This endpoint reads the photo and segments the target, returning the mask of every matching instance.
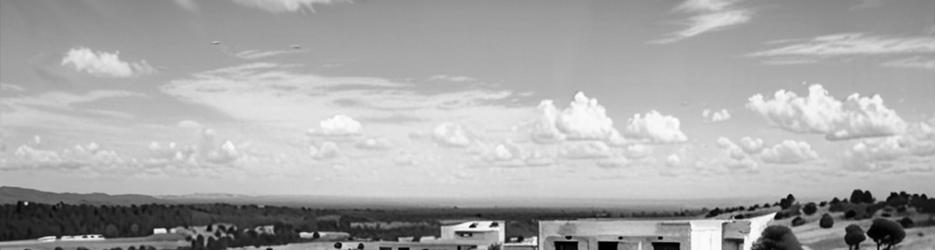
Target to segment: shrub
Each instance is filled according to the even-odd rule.
[[[904,228],[910,228],[914,226],[914,221],[908,217],[904,217],[898,221],[900,225]]]
[[[760,239],[755,242],[751,250],[802,250],[801,245],[795,236],[789,228],[784,226],[774,225],[766,228],[762,233]]]
[[[822,201],[818,204],[819,206],[820,207],[825,207],[828,203],[826,201]]]
[[[827,213],[823,214],[819,222],[819,226],[822,228],[830,228],[833,226],[834,222],[833,218]]]
[[[802,208],[802,212],[803,212],[807,215],[811,215],[817,212],[817,205],[813,202],[809,202]]]
[[[790,207],[794,204],[795,204],[796,199],[795,198],[792,194],[788,194],[786,198],[781,199],[779,203],[781,209],[786,209]]]
[[[791,221],[791,225],[793,226],[797,226],[804,225],[806,222],[802,217],[798,216]]]
[[[865,237],[864,232],[861,227],[855,224],[851,224],[845,228],[846,234],[844,237],[845,242],[851,249],[855,249],[859,250],[859,244],[866,240],[866,235]]]
[[[882,247],[886,250],[890,250],[904,239],[906,235],[902,226],[895,222],[885,219],[875,219],[866,233],[876,243],[878,248]]]
[[[849,219],[854,218],[856,215],[856,211],[852,210],[847,210],[849,211],[845,212],[844,218]]]

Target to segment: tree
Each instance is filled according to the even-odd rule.
[[[862,203],[863,203],[863,196],[864,194],[862,190],[858,189],[854,189],[851,194],[850,197],[850,202],[857,204]]]
[[[335,249],[341,249],[342,247],[342,243],[340,242],[335,242],[333,246],[334,246]]]
[[[908,217],[905,217],[899,220],[899,224],[904,228],[910,228],[914,226],[914,221]]]
[[[845,214],[844,217],[848,219],[853,218],[856,216],[856,211],[852,210],[848,210]]]
[[[844,237],[845,241],[849,247],[849,250],[859,250],[860,243],[862,243],[866,238],[863,231],[861,227],[855,224],[850,224],[845,229],[846,233]]]
[[[810,215],[814,214],[817,210],[817,205],[813,202],[809,202],[804,206],[802,210],[806,215]]]
[[[804,225],[806,222],[802,217],[798,216],[791,221],[791,225],[795,227],[797,226]]]
[[[802,250],[801,245],[795,236],[789,228],[784,226],[774,225],[766,228],[762,233],[760,239],[755,242],[751,250]]]
[[[895,222],[885,219],[875,219],[866,233],[877,245],[878,250],[882,245],[885,250],[890,250],[904,239],[906,235],[902,226]]]
[[[819,224],[820,227],[823,228],[830,228],[833,226],[834,222],[833,218],[827,213],[824,213],[820,219]]]
[[[786,198],[781,199],[779,203],[781,209],[786,209],[793,205],[795,202],[796,201],[795,198],[792,194],[788,194]]]

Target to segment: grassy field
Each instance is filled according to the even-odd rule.
[[[849,249],[843,239],[845,234],[844,228],[851,224],[859,225],[864,231],[868,230],[874,218],[880,218],[881,210],[873,218],[860,220],[848,219],[844,219],[844,212],[828,212],[826,207],[821,207],[814,215],[800,215],[806,220],[806,224],[793,227],[791,224],[792,218],[773,221],[771,224],[789,226],[802,244],[809,249],[816,250],[845,250]],[[915,227],[906,229],[906,238],[900,243],[896,249],[901,250],[935,250],[935,226],[926,226],[924,227]],[[910,217],[918,224],[929,219],[930,215],[924,214],[920,214],[911,210],[903,213],[895,213],[890,219],[896,220],[906,217]],[[834,225],[830,228],[821,228],[818,223],[823,213],[829,213],[834,220]],[[875,244],[869,237],[861,245],[861,249],[877,249]]]
[[[114,238],[97,241],[68,241],[46,242],[41,242],[34,240],[29,240],[0,242],[0,250],[21,250],[25,249],[36,250],[53,250],[58,246],[66,250],[73,250],[79,247],[84,247],[92,250],[107,249],[118,247],[125,249],[131,246],[136,247],[143,245],[155,247],[157,249],[170,249],[174,250],[181,246],[190,246],[190,243],[186,241],[180,236],[165,235],[157,237],[150,236],[146,237],[122,238]]]

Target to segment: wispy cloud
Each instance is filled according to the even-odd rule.
[[[267,58],[276,56],[307,53],[309,52],[309,50],[303,49],[290,49],[286,50],[247,50],[236,53],[234,56],[242,59],[253,60]]]
[[[735,6],[741,0],[687,0],[673,10],[680,12],[694,14],[684,21],[685,28],[681,30],[671,33],[664,38],[651,41],[651,43],[657,43],[662,44],[675,42],[705,33],[722,30],[738,25],[749,22],[754,14],[752,10]]]
[[[234,3],[247,7],[255,8],[267,11],[273,13],[300,12],[308,11],[315,12],[314,5],[326,5],[338,3],[347,3],[352,1],[346,0],[233,0]]]
[[[903,58],[885,62],[881,65],[886,67],[903,68],[925,69],[930,70],[935,69],[935,57],[926,57],[916,56],[914,57]]]
[[[776,48],[746,54],[751,57],[770,57],[793,56],[816,57],[826,57],[860,55],[877,55],[900,54],[923,53],[935,53],[935,37],[931,36],[907,37],[891,37],[871,35],[866,35],[862,33],[843,33],[816,37],[808,41],[799,42]]]
[[[119,57],[119,51],[112,53],[101,51],[93,51],[89,48],[82,47],[69,50],[65,55],[61,61],[61,65],[66,66],[70,66],[77,71],[84,72],[97,77],[126,78],[156,73],[158,71],[144,60],[136,62],[130,62],[122,61]]]

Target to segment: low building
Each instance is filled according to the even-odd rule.
[[[525,238],[515,237],[514,236],[515,240],[512,239],[502,245],[502,250],[538,250],[538,237],[532,236],[534,237]]]
[[[154,227],[152,235],[167,234],[168,232],[169,231],[165,228],[155,228]]]
[[[750,250],[762,231],[773,218],[775,214],[769,214],[763,216],[741,220],[729,220],[711,219],[691,220],[593,219],[539,221],[539,250]]]
[[[440,229],[440,236],[436,238],[432,236],[425,236],[419,237],[417,241],[414,237],[399,237],[398,242],[381,242],[379,246],[379,250],[486,250],[491,246],[504,244],[505,235],[505,221],[460,221],[456,222],[443,224]]]

